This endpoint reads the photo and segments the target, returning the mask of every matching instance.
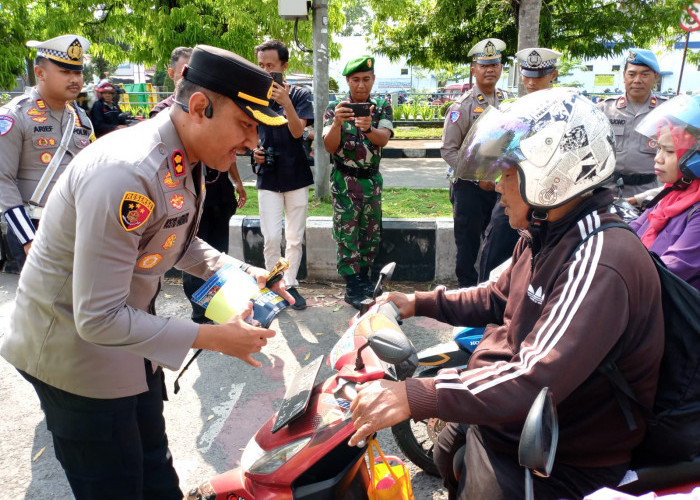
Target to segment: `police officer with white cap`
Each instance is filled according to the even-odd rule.
[[[454,175],[458,152],[471,126],[488,106],[499,106],[502,100],[509,98],[506,92],[495,87],[502,73],[501,52],[507,47],[503,41],[495,38],[489,38],[476,43],[468,53],[472,58],[471,70],[477,83],[454,102],[446,114],[442,137],[441,156],[448,163],[447,174],[450,184],[450,200],[453,206],[454,235],[457,248],[456,267],[456,274],[460,288],[475,285],[478,277],[475,265],[482,236],[489,222],[491,211],[496,201],[496,196],[493,183],[477,183],[456,179]]]
[[[479,266],[479,282],[483,282],[488,278],[491,271],[510,258],[514,248],[519,238],[518,232],[510,226],[505,210],[500,204],[500,194],[492,212],[489,224],[485,231]],[[558,75],[556,64],[558,58],[562,56],[560,52],[545,48],[536,47],[522,49],[515,54],[519,64],[524,87],[528,94],[536,91],[550,88]]]
[[[183,499],[169,451],[163,416],[164,381],[162,366],[177,370],[192,347],[218,351],[261,367],[251,355],[260,351],[274,332],[245,322],[252,312],[250,307],[227,323],[219,325],[200,325],[188,320],[155,316],[155,302],[165,273],[172,266],[205,279],[227,264],[239,266],[264,286],[267,273],[216,250],[195,236],[205,197],[203,165],[226,173],[237,154],[257,146],[257,124],[284,125],[287,121],[269,108],[273,80],[267,73],[234,53],[209,46],[196,46],[175,91],[175,106],[143,123],[105,135],[73,160],[70,167],[59,179],[46,204],[45,214],[20,279],[10,333],[6,335],[0,353],[36,388],[56,452],[77,499],[155,498],[160,500]],[[272,287],[293,303],[281,282]]]
[[[597,105],[609,119],[615,132],[616,148],[616,170],[614,176],[616,180],[621,178],[624,183],[622,195],[626,197],[657,187],[658,182],[654,173],[654,158],[656,151],[656,142],[636,132],[635,128],[645,115],[662,103],[667,98],[653,95],[652,91],[657,83],[660,70],[656,57],[651,50],[632,48],[626,54],[623,75],[625,90],[623,95],[609,97]]]
[[[28,41],[26,45],[37,49],[34,71],[38,85],[27,89],[24,95],[15,98],[0,109],[0,205],[8,225],[7,240],[10,251],[16,262],[17,271],[21,270],[26,255],[32,243],[45,201],[55,182],[71,159],[88,145],[93,134],[92,125],[85,111],[74,103],[83,86],[83,65],[84,55],[91,45],[84,37],[68,34],[45,41]]]

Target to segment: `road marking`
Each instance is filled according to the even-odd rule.
[[[229,399],[224,401],[212,409],[215,418],[208,422],[210,424],[208,429],[202,432],[199,442],[198,450],[203,453],[208,452],[213,442],[218,436],[241,395],[246,383],[233,384],[229,393]]]

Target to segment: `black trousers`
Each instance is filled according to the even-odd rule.
[[[524,482],[525,470],[518,462],[517,456],[494,452],[489,448],[477,426],[449,423],[438,435],[438,442],[434,450],[434,459],[447,488],[450,500],[514,500],[523,499],[525,494]],[[603,487],[615,487],[623,477],[628,468],[628,464],[602,468],[588,468],[576,467],[555,462],[552,473],[548,479],[533,475],[534,497],[539,500],[579,499],[592,492]],[[463,466],[459,482],[454,475],[455,454],[462,445],[466,445],[463,458],[455,460]]]
[[[23,246],[12,229],[8,224],[7,231],[5,236],[9,253],[11,255],[7,255],[7,261],[5,264],[5,268],[6,272],[13,272],[20,273],[26,260],[26,254]],[[38,229],[39,221],[38,219],[32,219],[33,226]]]
[[[97,399],[75,395],[49,385],[21,371],[22,376],[34,386],[46,417],[47,426],[52,434],[56,456],[65,472],[76,500],[144,500],[148,499],[169,500],[182,500],[183,496],[168,447],[163,414],[164,382],[162,367],[153,372],[150,362],[146,360],[145,369],[149,390],[139,395],[113,399]]]
[[[207,169],[207,191],[197,236],[221,252],[227,253],[229,246],[229,221],[236,211],[236,197],[234,188],[227,173]],[[183,289],[192,306],[192,321],[201,322],[205,320],[205,309],[191,300],[193,294],[204,284],[204,280],[183,272]]]
[[[483,234],[490,221],[491,213],[495,203],[497,194],[495,191],[485,191],[470,181],[459,180],[450,186],[450,200],[453,206],[454,236],[457,249],[455,273],[460,287],[467,287],[477,284],[478,273],[475,266]]]
[[[495,268],[511,257],[516,244],[520,237],[518,232],[510,226],[509,219],[505,212],[505,208],[500,205],[500,195],[498,195],[495,205],[491,213],[489,224],[485,231],[480,257],[478,282],[480,283],[488,279],[489,273]]]

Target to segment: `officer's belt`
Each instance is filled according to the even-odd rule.
[[[613,175],[614,180],[622,179],[625,185],[629,186],[642,185],[654,182],[657,178],[655,174],[626,174],[615,172]]]
[[[342,173],[356,178],[369,178],[375,175],[379,171],[378,167],[361,168],[357,167],[351,167],[337,161],[333,161],[334,168],[338,170]]]

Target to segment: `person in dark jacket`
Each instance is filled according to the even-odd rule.
[[[124,128],[127,126],[120,107],[113,103],[117,90],[109,81],[104,81],[95,89],[100,98],[93,104],[91,111],[91,115],[96,137],[100,137],[117,129]]]
[[[642,441],[646,426],[640,408],[635,408],[636,431],[630,430],[608,379],[596,369],[610,352],[641,405],[651,408],[656,390],[663,345],[663,322],[658,274],[644,247],[631,231],[612,227],[583,240],[602,224],[621,221],[609,208],[613,194],[603,187],[615,169],[613,130],[608,120],[587,98],[561,88],[530,93],[504,109],[488,108],[465,140],[459,154],[455,175],[467,180],[499,180],[497,188],[511,225],[522,232],[510,266],[498,279],[473,288],[448,291],[444,288],[407,295],[392,291],[377,302],[394,301],[404,318],[421,314],[455,325],[486,326],[484,335],[465,370],[445,369],[434,378],[374,382],[360,387],[351,409],[356,432],[349,441],[352,446],[373,432],[409,418],[417,420],[436,417],[449,422],[439,436],[433,454],[451,498],[503,500],[523,497],[522,470],[518,461],[518,441],[527,412],[542,386],[552,389],[559,418],[559,443],[551,478],[534,477],[535,499],[579,498],[604,486],[616,487],[627,471],[633,448]],[[453,471],[453,459],[463,444],[463,455],[456,457],[465,466],[458,482]]]

